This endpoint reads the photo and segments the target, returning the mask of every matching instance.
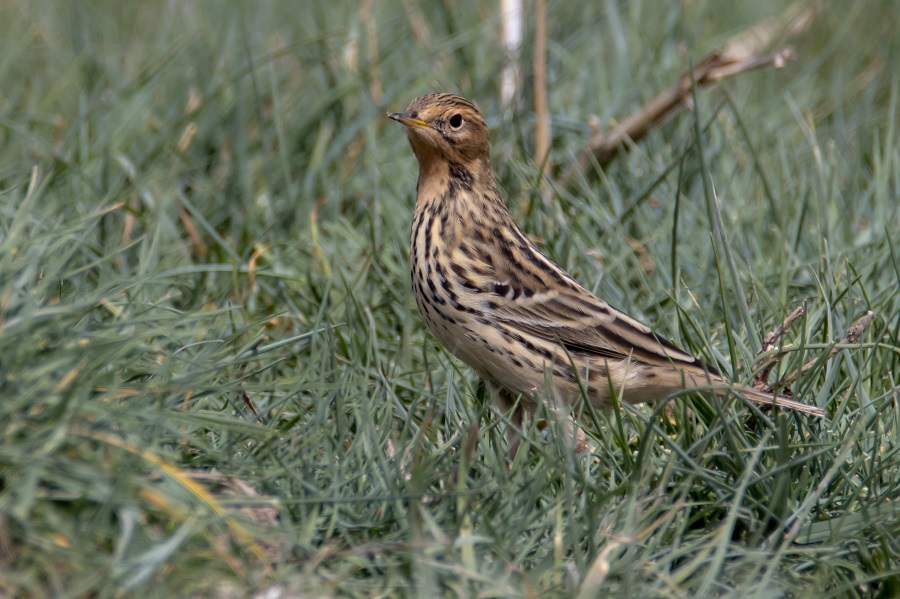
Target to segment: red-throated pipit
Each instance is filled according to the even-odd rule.
[[[415,213],[410,238],[411,283],[420,314],[442,344],[482,376],[495,404],[504,411],[518,406],[512,415],[513,424],[521,424],[522,408],[533,410],[540,396],[553,409],[559,400],[571,405],[583,395],[597,408],[610,407],[612,391],[624,402],[635,403],[664,399],[681,390],[696,387],[721,396],[733,391],[756,403],[776,405],[819,416],[823,410],[778,396],[728,384],[716,369],[691,356],[638,321],[601,300],[544,255],[518,227],[502,200],[491,166],[488,129],[476,105],[456,95],[438,93],[415,98],[404,112],[387,115],[404,125],[419,165]],[[517,444],[511,440],[511,453]]]

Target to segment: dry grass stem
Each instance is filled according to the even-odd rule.
[[[776,41],[798,36],[806,32],[823,9],[822,3],[795,2],[778,16],[763,20],[734,36],[718,51],[712,52],[699,61],[691,73],[684,73],[676,83],[652,100],[614,125],[606,134],[595,130],[586,148],[560,178],[561,185],[568,185],[580,172],[587,172],[595,162],[601,166],[608,164],[624,151],[691,105],[692,81],[699,87],[705,87],[739,74],[764,67],[783,68],[787,62],[795,59],[795,52],[789,45],[773,52],[765,53]]]
[[[535,159],[541,167],[542,176],[546,177],[550,172],[551,167],[550,154],[550,118],[548,105],[547,84],[546,44],[547,38],[546,15],[546,0],[536,0],[535,7],[535,32],[533,66],[534,101],[536,118],[535,129]],[[541,194],[545,202],[549,200],[549,191],[545,183],[541,184]]]
[[[370,96],[376,104],[380,104],[383,94],[383,87],[380,79],[379,68],[380,60],[379,56],[378,39],[376,27],[376,21],[373,17],[373,0],[362,0],[360,7],[360,19],[365,28],[366,36],[366,41],[367,61],[369,73],[369,88]]]
[[[752,370],[758,372],[754,377],[751,387],[760,388],[765,386],[771,372],[778,361],[778,356],[770,356],[759,358],[764,354],[772,351],[776,349],[776,345],[786,330],[788,330],[796,320],[802,316],[804,312],[802,306],[798,307],[787,316],[783,322],[765,336],[763,340],[761,349],[757,354],[757,360]]]
[[[677,83],[620,122],[616,123],[610,131],[594,136],[589,145],[578,157],[575,162],[561,177],[561,184],[566,185],[579,173],[585,171],[595,162],[601,166],[608,164],[620,153],[645,137],[691,105],[692,81],[699,87],[706,87],[729,77],[766,66],[781,68],[789,61],[795,58],[793,48],[787,47],[763,56],[756,56],[737,60],[719,52],[713,52],[702,59],[690,74],[683,74]]]
[[[866,311],[868,312],[848,328],[843,338],[834,345],[825,360],[832,358],[845,346],[850,345],[857,344],[874,317],[873,311]],[[800,368],[795,370],[776,382],[771,384],[764,383],[764,380],[758,383],[755,378],[753,387],[767,393],[779,388],[785,388],[811,369],[823,359],[821,358],[816,358],[809,361]]]
[[[522,0],[500,0],[500,12],[501,44],[506,56],[506,60],[500,75],[500,94],[501,106],[505,112],[510,112],[520,95],[520,75],[518,62],[519,60],[524,27],[523,22],[524,9]]]

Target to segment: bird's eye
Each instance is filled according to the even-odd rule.
[[[455,130],[459,129],[463,123],[463,119],[461,115],[457,113],[451,116],[449,120],[450,127]]]

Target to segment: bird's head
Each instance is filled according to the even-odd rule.
[[[485,161],[489,164],[489,142],[487,126],[477,106],[471,102],[459,96],[446,93],[433,93],[413,99],[404,112],[388,113],[388,117],[399,122],[405,126],[410,142],[421,168],[426,168],[434,159],[442,159],[451,163],[468,164]]]

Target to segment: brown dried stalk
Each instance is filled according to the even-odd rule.
[[[620,152],[625,151],[678,114],[691,106],[692,92],[692,76],[684,73],[676,84],[618,123],[614,124],[612,129],[604,134],[597,130],[587,148],[582,152],[561,178],[561,184],[566,185],[580,172],[585,171],[595,162],[602,166],[611,162]],[[771,54],[740,60],[735,60],[717,52],[708,55],[693,69],[693,80],[698,87],[705,87],[731,76],[766,66],[781,68],[788,61],[796,59],[792,47],[786,47]]]
[[[787,46],[773,52],[765,53],[776,38],[786,38],[796,36],[808,30],[814,19],[823,9],[823,3],[797,1],[777,17],[764,20],[732,37],[722,51],[712,52],[699,61],[691,73],[684,73],[675,84],[642,107],[614,125],[604,134],[596,127],[587,148],[579,154],[575,161],[560,177],[560,184],[566,186],[580,173],[596,174],[590,167],[595,163],[604,166],[683,110],[691,106],[693,81],[698,88],[709,86],[726,78],[763,67],[782,68],[788,61],[796,59],[792,48]]]
[[[767,334],[763,340],[762,346],[757,355],[757,361],[754,365],[753,370],[757,371],[751,386],[755,388],[760,388],[765,386],[771,372],[782,354],[761,359],[761,355],[776,349],[776,343],[798,318],[803,315],[804,311],[802,307],[797,307],[783,322],[772,331]]]
[[[789,392],[788,386],[812,368],[819,362],[820,358],[814,358],[798,369],[786,375],[771,385],[765,382],[768,374],[777,361],[777,357],[756,375],[751,386],[765,393],[770,393],[777,389],[785,389]],[[836,355],[844,346],[857,344],[874,317],[873,311],[868,311],[864,315],[848,328],[843,338],[833,346],[825,360],[829,359]],[[800,314],[802,314],[802,310],[798,308],[785,320],[783,324],[766,336],[763,351],[771,351],[774,347],[774,343]]]

